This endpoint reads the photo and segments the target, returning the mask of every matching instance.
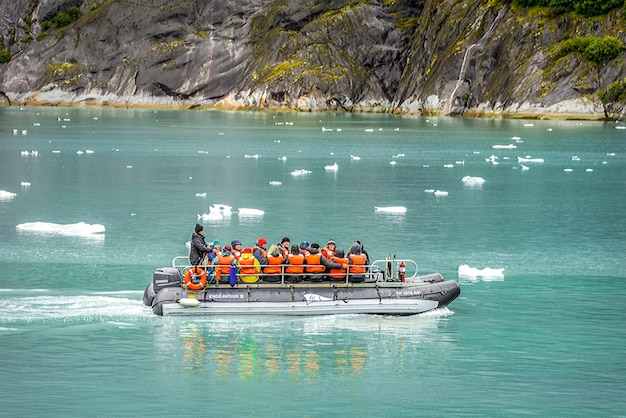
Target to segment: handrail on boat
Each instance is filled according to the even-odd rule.
[[[385,282],[402,281],[411,282],[418,279],[418,265],[414,260],[393,258],[394,259],[387,258],[374,261],[363,267],[366,267],[365,282],[371,283],[376,282]],[[183,272],[192,267],[187,256],[177,256],[172,259],[172,266]],[[272,267],[281,267],[281,280],[273,283],[278,284],[290,284],[284,277],[290,275],[285,273],[285,267],[293,266],[288,264],[272,265]],[[268,265],[261,265],[261,271],[251,276],[257,276],[261,279],[270,276],[276,276],[279,274],[268,274],[263,272],[262,268]],[[347,269],[346,274],[345,281],[335,279],[330,282],[350,284],[350,269]],[[318,273],[310,273],[305,271],[297,275],[303,277],[320,275]],[[200,264],[199,267],[212,271],[215,265]],[[250,276],[249,274],[243,274],[237,273],[237,279],[241,276]],[[401,269],[404,269],[404,280],[402,280]],[[307,265],[310,267],[317,267],[312,265]],[[267,279],[264,283],[270,283]]]

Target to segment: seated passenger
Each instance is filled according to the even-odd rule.
[[[282,253],[277,246],[272,246],[270,249],[270,253],[267,259],[267,265],[262,269],[266,276],[263,276],[263,281],[276,283],[282,280],[283,267],[281,265],[286,263],[286,260]]]
[[[322,250],[322,255],[328,259],[332,259],[335,254],[336,246],[336,244],[334,240],[329,240],[327,244]]]
[[[327,276],[326,272],[332,269],[342,269],[340,268],[348,269],[348,264],[341,265],[328,259],[321,254],[319,244],[315,243],[312,243],[309,249],[309,254],[305,257],[307,265],[305,269],[306,275],[302,278],[305,280],[318,282],[326,280]]]
[[[217,240],[214,240],[211,247],[212,247],[212,252],[208,253],[208,258],[210,263],[213,263],[214,259],[220,255],[221,253],[220,240],[216,239]]]
[[[289,265],[285,267],[285,281],[287,282],[296,283],[302,281],[302,274],[304,270],[304,265],[306,262],[305,257],[300,253],[299,248],[297,244],[293,244],[291,247],[291,251],[288,255],[284,263]]]
[[[258,273],[261,271],[260,263],[254,256],[251,248],[247,247],[242,251],[240,259],[238,261],[240,280],[244,283],[256,283],[259,279]]]
[[[238,260],[240,259],[242,252],[242,245],[240,241],[238,240],[235,240],[231,241],[231,250],[234,257]]]
[[[263,265],[267,264],[267,255],[266,246],[267,242],[265,238],[261,237],[257,240],[256,246],[253,249],[253,255],[258,259],[260,264]]]
[[[332,280],[341,280],[345,281],[347,276],[347,269],[343,268],[343,265],[348,265],[350,263],[349,259],[345,257],[345,253],[343,249],[338,249],[334,252],[335,254],[331,261],[342,265],[342,269],[329,269],[329,278]]]
[[[309,241],[303,241],[300,245],[300,252],[303,256],[307,257],[305,256],[309,255],[309,249],[310,245]]]
[[[355,283],[364,282],[365,276],[367,269],[367,256],[362,253],[361,246],[356,244],[351,247],[350,253],[348,257],[350,262],[349,273],[349,281]]]
[[[214,258],[213,262],[215,273],[215,278],[218,283],[229,283],[230,269],[231,266],[237,267],[237,262],[234,256],[227,250],[223,250],[219,255]]]
[[[283,237],[280,243],[276,245],[282,250],[284,256],[286,257],[289,255],[290,251],[289,252],[290,246],[290,239],[287,237]]]

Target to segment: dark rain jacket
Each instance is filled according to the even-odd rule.
[[[198,265],[206,253],[212,252],[212,248],[207,245],[205,241],[205,237],[199,234],[194,232],[191,238],[190,261],[192,265]]]

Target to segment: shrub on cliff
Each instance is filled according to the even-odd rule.
[[[620,38],[609,36],[599,38],[591,36],[585,37],[578,36],[562,42],[560,50],[557,53],[557,58],[564,57],[571,53],[577,53],[583,59],[596,65],[600,64],[616,57],[624,50],[624,44]]]
[[[514,4],[524,7],[532,7],[536,6],[543,7],[551,7],[558,13],[563,13],[576,12],[584,16],[590,17],[602,15],[607,13],[614,9],[621,7],[624,3],[623,0],[514,0]]]

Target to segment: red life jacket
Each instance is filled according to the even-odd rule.
[[[326,247],[324,247],[321,251],[323,256],[329,259],[331,259],[334,257],[335,251],[330,249]]]
[[[303,265],[306,258],[300,254],[291,254],[291,252],[288,256],[288,262],[289,264],[284,271],[288,274],[301,274],[304,269]]]
[[[350,274],[363,274],[367,271],[365,266],[367,261],[367,256],[364,254],[352,254],[348,256],[352,261],[352,265],[350,265],[349,270]]]
[[[346,277],[346,269],[340,268],[342,269],[330,269],[329,274],[330,278],[333,279],[344,280]],[[346,258],[332,257],[332,261],[338,264],[349,264],[349,260]]]
[[[267,274],[279,274],[283,271],[281,265],[283,261],[283,257],[279,255],[279,256],[275,257],[273,256],[269,256],[267,260],[268,262],[268,266],[264,268],[264,273]]]
[[[325,266],[321,265],[321,256],[320,252],[315,254],[308,254],[305,258],[307,263],[307,267],[305,268],[306,272],[311,273],[321,273],[325,271]]]

